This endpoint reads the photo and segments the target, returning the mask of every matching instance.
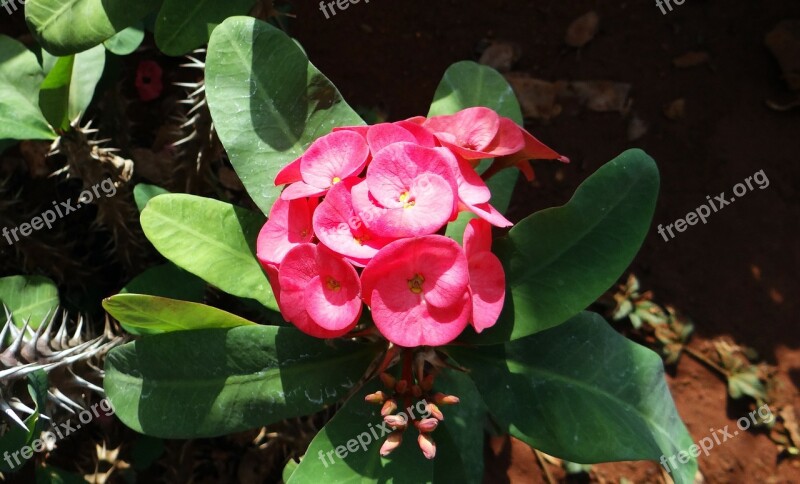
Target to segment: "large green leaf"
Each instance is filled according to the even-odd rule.
[[[85,112],[93,97],[96,86],[102,76],[105,63],[105,49],[101,44],[83,52],[59,58],[42,83],[39,95],[39,104],[42,112],[51,125],[59,129],[67,129],[72,121]]]
[[[342,99],[337,89],[309,61],[299,46],[284,33],[264,22],[248,17],[231,17],[218,26],[211,36],[206,63],[206,87],[209,106],[218,133],[236,171],[254,201],[266,215],[280,192],[280,188],[274,186],[274,177],[281,168],[301,155],[315,139],[330,132],[334,127],[344,125],[362,125],[363,121]]]
[[[682,451],[688,452],[693,442],[678,414],[665,381],[662,359],[655,353],[626,339],[611,328],[599,315],[583,313],[564,324],[529,337],[502,345],[478,348],[452,347],[449,352],[468,368],[491,413],[514,435],[537,449],[558,457],[585,464],[625,460],[659,460],[663,454],[668,458]],[[673,478],[679,483],[692,483],[697,467],[696,460],[674,469]]]
[[[417,444],[417,432],[414,428],[406,430],[402,444],[386,458],[381,457],[379,451],[388,434],[381,427],[380,407],[363,401],[365,396],[383,388],[378,380],[372,380],[360,391],[353,395],[311,442],[304,457],[287,484],[302,484],[312,482],[327,482],[340,484],[373,482],[416,483],[433,482],[434,465],[438,464],[440,455],[433,461],[425,460]],[[334,452],[339,446],[342,459]],[[437,429],[433,435],[435,439],[442,429]],[[437,442],[437,453],[442,446]],[[416,413],[412,403],[412,411]]]
[[[523,120],[521,109],[513,90],[503,76],[494,69],[469,61],[463,61],[454,64],[447,69],[436,91],[428,116],[453,114],[466,108],[481,106],[491,108],[500,114],[513,120],[522,127]],[[503,214],[508,208],[519,173],[514,169],[504,170],[490,178],[487,183],[492,193],[492,205]],[[448,225],[447,235],[460,242],[463,236],[464,229],[473,215],[468,212],[462,212],[456,221]],[[478,168],[479,173],[485,171],[492,160],[484,160]]]
[[[21,276],[0,277],[0,306],[4,305],[11,311],[13,320],[18,327],[22,327],[24,321],[29,319],[30,326],[35,330],[48,315],[52,316],[59,304],[58,290],[55,284],[48,278],[41,276]]]
[[[155,29],[155,39],[159,49],[167,55],[176,56],[185,54],[207,42],[214,28],[225,19],[231,16],[246,14],[256,0],[200,0],[188,3],[184,0],[165,0],[158,14]]]
[[[0,120],[0,140],[8,140],[53,139],[57,136],[48,125],[38,106],[39,87],[42,82],[44,75],[35,55],[19,42],[5,35],[0,35]]]
[[[28,0],[25,9],[26,19],[31,31],[42,46],[54,55],[63,56],[83,51],[100,44],[135,23],[160,5],[162,0],[139,0],[132,2],[121,0]]]
[[[378,347],[340,340],[328,341],[305,336],[296,328],[248,325],[232,328],[174,332],[150,336],[112,350],[106,358],[104,387],[117,415],[127,426],[145,434],[167,438],[188,438],[216,436],[270,424],[287,418],[310,414],[344,397],[362,376],[378,352]]]
[[[243,318],[219,309],[202,304],[161,297],[139,294],[120,294],[103,300],[103,306],[110,315],[119,321],[126,330],[134,334],[156,334],[168,332],[217,328],[229,328],[256,324]]]
[[[194,274],[222,290],[236,296],[253,299],[270,308],[278,309],[267,278],[255,256],[256,238],[264,222],[262,215],[217,200],[185,194],[166,194],[155,197],[148,202],[141,215],[141,225],[146,235],[160,253],[178,266]]]
[[[602,167],[585,181],[566,205],[537,212],[516,225],[506,238],[497,241],[496,251],[504,265],[508,290],[504,308],[497,325],[471,340],[477,344],[492,344],[524,337],[562,323],[586,308],[614,284],[630,264],[644,240],[652,220],[659,188],[659,173],[654,161],[641,150],[629,150]]]

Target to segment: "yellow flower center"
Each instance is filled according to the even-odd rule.
[[[414,206],[415,205],[415,201],[413,200],[409,200],[410,196],[410,194],[406,191],[401,194],[399,198],[399,201],[403,203],[404,208],[409,208]]]
[[[416,274],[413,278],[408,280],[408,284],[410,291],[416,294],[420,294],[422,291],[422,285],[425,279],[420,274]]]
[[[340,284],[333,278],[329,276],[328,276],[326,281],[326,285],[328,289],[334,291],[334,292],[338,292],[341,288]]]
[[[334,177],[332,180],[332,185],[337,183],[341,181],[341,178],[337,177]]]

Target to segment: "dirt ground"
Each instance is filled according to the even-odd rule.
[[[663,177],[655,224],[668,225],[725,190],[730,196],[733,186],[762,169],[771,183],[711,216],[707,225],[696,225],[667,243],[653,228],[632,268],[645,288],[654,289],[659,302],[674,304],[693,319],[697,330],[690,346],[701,349],[710,340],[724,336],[751,347],[779,370],[780,398],[800,409],[800,332],[798,306],[800,255],[798,228],[800,217],[800,111],[775,112],[764,101],[790,96],[779,66],[764,43],[764,36],[783,19],[800,18],[800,3],[789,1],[689,1],[664,15],[653,2],[486,0],[357,4],[327,20],[314,2],[296,6],[291,31],[306,49],[311,60],[334,81],[350,104],[381,109],[393,120],[426,112],[442,73],[453,61],[478,58],[480,47],[490,40],[509,40],[521,46],[521,56],[512,69],[546,80],[609,80],[632,84],[633,109],[627,118],[618,113],[566,112],[546,123],[531,119],[526,126],[538,137],[574,160],[566,167],[541,164],[537,169],[538,184],[518,186],[512,209],[512,221],[540,209],[567,201],[580,181],[626,148],[641,147],[657,160]],[[698,459],[705,482],[800,482],[799,461],[778,461],[778,450],[764,433],[745,432]],[[684,355],[669,382],[682,417],[695,440],[708,436],[710,428],[732,426],[747,411],[726,397],[725,383],[710,370]],[[487,474],[487,482],[545,482],[534,455],[522,445],[503,450],[502,442],[492,443],[498,455]],[[609,482],[625,477],[636,482],[657,482],[661,477],[657,464],[622,464],[595,465],[593,479]],[[596,37],[581,49],[568,47],[563,40],[570,22],[593,9],[600,15],[600,28]],[[678,70],[672,60],[692,51],[707,52],[711,59],[704,65]],[[627,127],[633,112],[649,126],[645,136],[630,142]],[[664,106],[685,98],[685,117],[674,121],[664,116]]]
[[[525,126],[543,141],[573,160],[569,165],[538,163],[535,183],[518,185],[509,216],[514,222],[535,211],[566,202],[580,182],[606,162],[628,148],[641,147],[657,160],[663,181],[653,228],[632,268],[645,289],[653,289],[659,302],[675,305],[696,323],[690,347],[703,352],[714,339],[725,338],[756,349],[761,359],[778,368],[774,404],[791,405],[800,413],[800,308],[798,304],[800,261],[800,157],[800,109],[781,112],[769,108],[766,101],[793,98],[778,64],[763,39],[783,19],[800,18],[800,2],[789,0],[724,2],[712,0],[690,0],[664,15],[654,2],[523,0],[363,1],[327,20],[315,1],[291,1],[289,31],[303,45],[313,63],[334,82],[350,105],[381,112],[391,121],[426,113],[441,75],[450,64],[465,59],[477,60],[490,41],[509,41],[520,47],[513,71],[548,81],[606,80],[630,84],[632,104],[626,114],[570,108],[550,120],[530,119]],[[779,450],[764,432],[743,432],[698,459],[703,480],[709,483],[800,483],[800,459],[778,459]],[[747,414],[746,406],[727,398],[725,382],[706,366],[685,355],[668,378],[678,409],[695,441]],[[548,482],[536,457],[527,446],[503,439],[488,440],[486,482]],[[666,243],[654,227],[673,223],[724,190],[730,196],[733,186],[763,169],[770,186],[751,193]],[[555,480],[605,482],[664,482],[658,463],[596,464],[588,477],[569,477],[554,466],[547,466]],[[593,10],[599,14],[599,31],[583,48],[566,46],[564,36],[572,20]],[[0,31],[18,37],[25,28],[19,12],[11,19],[0,9]],[[707,52],[708,61],[693,67],[677,68],[672,61],[690,52]],[[664,108],[680,98],[686,103],[684,115],[667,117]],[[634,116],[647,131],[631,141],[629,129]],[[167,71],[178,60],[158,58]],[[133,129],[149,126],[139,122]]]

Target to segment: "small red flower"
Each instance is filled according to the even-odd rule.
[[[135,84],[139,96],[142,101],[150,101],[159,97],[163,89],[162,76],[162,70],[158,63],[150,60],[139,61],[136,77]]]

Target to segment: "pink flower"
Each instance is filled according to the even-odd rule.
[[[411,143],[394,143],[384,148],[375,155],[367,170],[366,185],[355,185],[352,191],[354,208],[371,231],[380,236],[388,238],[410,237],[434,233],[447,223],[456,212],[457,202],[456,162],[451,153],[441,148],[427,148]]]
[[[308,149],[298,161],[296,160],[280,171],[276,177],[276,185],[280,182],[293,181],[283,192],[281,196],[285,201],[304,197],[315,197],[324,195],[331,186],[349,177],[358,175],[363,170],[367,163],[369,155],[369,148],[362,136],[356,133],[348,131],[336,131],[317,139]],[[296,180],[299,171],[301,180]]]
[[[365,185],[366,181],[359,181],[355,178],[350,178],[339,183],[329,190],[324,200],[314,213],[313,218],[314,231],[321,243],[343,256],[355,264],[363,267],[382,247],[392,241],[376,235],[367,229],[362,219],[356,214],[352,201],[351,190],[356,183]]]
[[[476,160],[510,155],[524,149],[525,143],[520,128],[509,118],[501,117],[493,110],[483,107],[475,107],[461,110],[457,114],[431,117],[422,125],[433,133],[443,145],[451,149],[455,153],[469,160]]]
[[[139,62],[136,75],[135,84],[140,100],[147,102],[155,99],[159,97],[163,89],[162,76],[162,69],[157,62],[150,60],[144,60]]]
[[[300,244],[289,251],[280,266],[278,274],[280,290],[279,307],[283,316],[305,333],[318,338],[332,338],[344,335],[356,325],[361,311],[360,282],[356,269],[339,256],[325,247],[312,244]]]
[[[388,340],[400,346],[413,347],[425,345],[436,346],[447,344],[456,338],[467,325],[471,310],[468,285],[469,279],[468,264],[463,250],[454,240],[439,235],[430,235],[394,241],[385,247],[371,260],[362,273],[363,298],[370,307],[375,325]]]
[[[483,220],[472,219],[468,224],[464,233],[464,250],[467,258],[472,299],[472,314],[471,323],[478,333],[494,325],[499,317],[503,307],[505,295],[505,278],[503,266],[499,260],[491,251],[491,226]]]
[[[296,245],[311,242],[314,235],[312,224],[312,215],[317,204],[316,199],[311,200],[304,198],[290,201],[277,199],[270,211],[269,218],[262,228],[257,239],[257,257],[263,265],[272,264],[276,265],[280,264],[288,251]]]

